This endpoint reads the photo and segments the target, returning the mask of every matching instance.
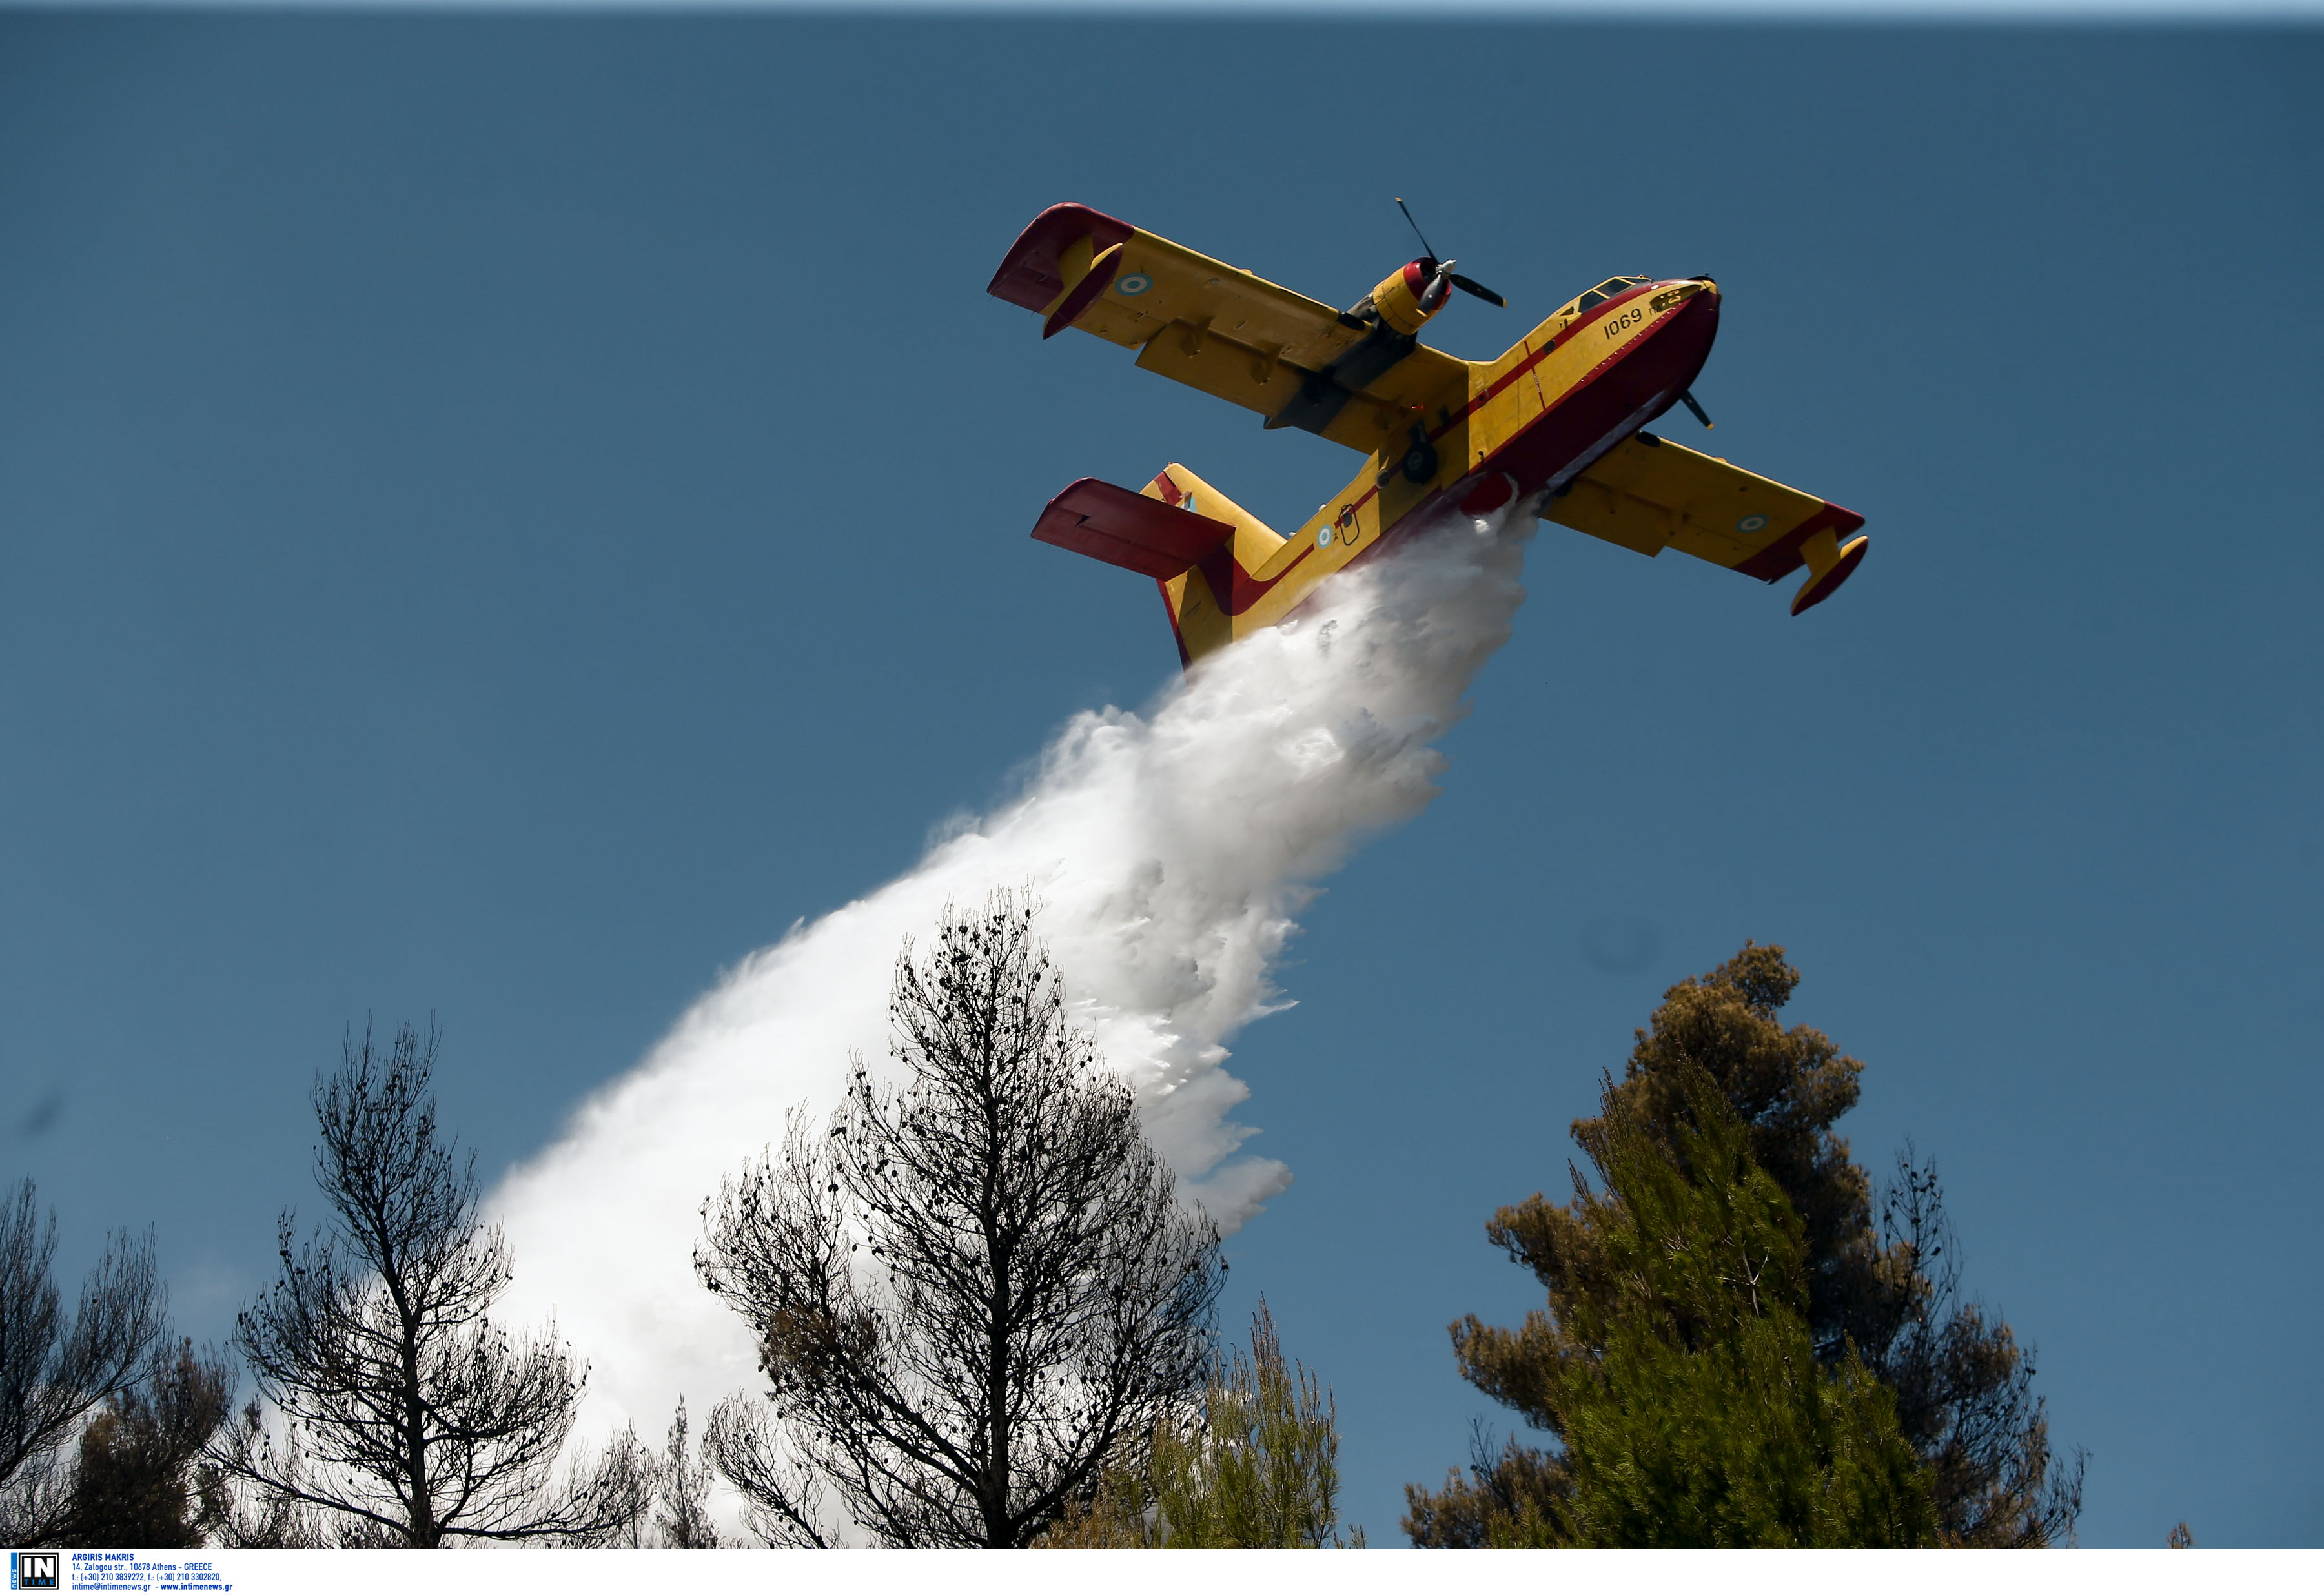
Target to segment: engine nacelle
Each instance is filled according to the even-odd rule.
[[[1413,336],[1443,305],[1450,290],[1449,277],[1434,260],[1425,257],[1409,263],[1375,287],[1370,303],[1383,323],[1399,335]]]

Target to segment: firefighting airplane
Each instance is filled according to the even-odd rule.
[[[1050,501],[1032,536],[1157,579],[1185,665],[1286,616],[1331,576],[1450,506],[1480,517],[1537,494],[1543,517],[1653,558],[1666,546],[1770,583],[1805,566],[1810,575],[1792,600],[1794,615],[1831,596],[1864,558],[1863,516],[1640,429],[1677,402],[1711,424],[1689,391],[1714,340],[1720,295],[1712,279],[1610,278],[1568,303],[1496,361],[1466,362],[1419,343],[1416,335],[1457,289],[1499,305],[1505,302],[1427,249],[1344,312],[1075,203],[1041,213],[1011,246],[988,292],[1044,316],[1044,338],[1073,326],[1139,352],[1137,364],[1264,415],[1267,428],[1297,427],[1371,456],[1367,466],[1290,538],[1283,538],[1181,465],[1170,464],[1139,493],[1085,477]]]

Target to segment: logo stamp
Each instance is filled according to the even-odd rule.
[[[9,1590],[60,1590],[60,1552],[11,1552]]]

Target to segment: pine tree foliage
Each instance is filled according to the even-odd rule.
[[[1523,1445],[1512,1435],[1496,1453],[1481,1419],[1472,1424],[1469,1476],[1449,1473],[1444,1488],[1435,1492],[1407,1485],[1404,1528],[1415,1545],[1441,1548],[1517,1548],[1557,1544],[1565,1522],[1564,1507],[1572,1492],[1565,1456]]]
[[[1752,1157],[1745,1129],[1714,1083],[1700,1074],[1679,1080],[1674,1114],[1649,1119],[1643,1105],[1609,1100],[1591,1151],[1613,1203],[1578,1187],[1575,1200],[1594,1218],[1612,1291],[1575,1299],[1570,1332],[1598,1354],[1557,1364],[1545,1392],[1563,1434],[1572,1481],[1570,1543],[1611,1546],[1907,1546],[1932,1539],[1934,1523],[1920,1467],[1897,1429],[1891,1396],[1851,1354],[1829,1369],[1818,1365],[1805,1319],[1809,1293],[1802,1227],[1786,1197]]]
[[[1859,1346],[1886,1343],[1910,1293],[1905,1260],[1881,1247],[1873,1228],[1871,1183],[1831,1127],[1858,1102],[1862,1065],[1809,1026],[1784,1028],[1776,1018],[1799,981],[1779,948],[1747,944],[1741,953],[1707,976],[1672,987],[1636,1043],[1613,1097],[1653,1126],[1675,1122],[1696,1070],[1710,1077],[1748,1128],[1750,1155],[1785,1194],[1800,1222],[1805,1251],[1808,1323],[1821,1357],[1834,1359],[1849,1338]],[[1591,1292],[1597,1284],[1599,1239],[1582,1218],[1536,1195],[1495,1216],[1488,1236],[1536,1273]],[[1573,1126],[1574,1139],[1594,1157],[1604,1132],[1601,1120],[1582,1120]]]
[[[1026,1546],[1093,1486],[1128,1436],[1144,1434],[1202,1383],[1220,1269],[1215,1226],[1178,1206],[1172,1174],[1139,1131],[1131,1093],[1064,1015],[1061,975],[1032,932],[1033,908],[999,893],[980,912],[948,911],[924,962],[906,944],[889,1006],[902,1084],[880,1085],[858,1059],[846,1099],[819,1136],[796,1116],[782,1151],[722,1187],[696,1263],[706,1284],[742,1313],[758,1341],[772,1406],[734,1397],[715,1410],[706,1434],[716,1464],[744,1495],[755,1532],[783,1544],[827,1544],[835,1536],[817,1501],[827,1489],[856,1526],[889,1545]]]
[[[388,1049],[350,1039],[341,1068],[313,1094],[321,1136],[315,1173],[330,1211],[324,1228],[300,1246],[290,1214],[280,1223],[280,1278],[238,1317],[235,1341],[280,1431],[254,1408],[213,1452],[227,1483],[255,1497],[236,1506],[258,1535],[323,1533],[340,1544],[433,1548],[465,1541],[589,1542],[617,1531],[634,1483],[626,1452],[557,1478],[586,1377],[553,1333],[515,1337],[489,1313],[512,1272],[502,1234],[481,1222],[473,1156],[464,1161],[438,1123],[431,1081],[439,1036],[400,1026]]]
[[[1562,1490],[1532,1505],[1532,1523],[1502,1526],[1503,1541],[1603,1546],[1908,1545],[1930,1539],[1935,1526],[1922,1469],[1897,1429],[1890,1395],[1852,1356],[1830,1369],[1818,1363],[1807,1327],[1808,1277],[1801,1224],[1782,1192],[1751,1156],[1747,1129],[1711,1080],[1700,1073],[1677,1080],[1660,1116],[1609,1088],[1588,1145],[1603,1191],[1577,1177],[1573,1209],[1594,1238],[1600,1290],[1563,1301],[1557,1345],[1533,1375],[1533,1398],[1565,1443]]]
[[[1098,1550],[1123,1549],[1151,1550],[1165,1548],[1165,1537],[1155,1506],[1148,1468],[1148,1456],[1134,1452],[1103,1468],[1084,1496],[1069,1503],[1033,1544],[1038,1549]]]
[[[1988,1320],[1982,1304],[1960,1297],[1957,1246],[1934,1163],[1917,1159],[1909,1145],[1897,1157],[1895,1178],[1884,1193],[1880,1232],[1886,1249],[1906,1264],[1909,1286],[1899,1323],[1886,1343],[1871,1345],[1876,1369],[1895,1392],[1904,1430],[1931,1470],[1932,1488],[1948,1544],[2004,1548],[2070,1545],[2080,1507],[2084,1458],[2058,1459],[2051,1449],[2044,1401],[2032,1390],[2036,1364],[2006,1322]]]
[[[1313,1372],[1285,1358],[1270,1313],[1262,1300],[1254,1314],[1249,1350],[1213,1362],[1198,1407],[1165,1417],[1157,1425],[1144,1453],[1108,1471],[1091,1497],[1070,1510],[1041,1542],[1050,1548],[1309,1548],[1363,1543],[1360,1529],[1338,1533],[1336,1405]]]
[[[1862,1065],[1810,1027],[1784,1028],[1777,1018],[1800,979],[1777,947],[1748,945],[1725,965],[1672,988],[1635,1045],[1622,1080],[1608,1089],[1606,1116],[1575,1122],[1574,1139],[1597,1159],[1618,1110],[1670,1141],[1695,1079],[1708,1079],[1746,1128],[1748,1154],[1782,1191],[1800,1226],[1806,1329],[1817,1360],[1829,1370],[1857,1364],[1891,1390],[1901,1431],[1927,1467],[1942,1542],[1970,1546],[2070,1544],[2080,1503],[2080,1465],[2053,1462],[2042,1401],[2032,1393],[2033,1363],[2004,1324],[1961,1299],[1935,1171],[1904,1161],[1876,1218],[1872,1185],[1832,1126],[1857,1102]],[[1571,1322],[1617,1288],[1607,1249],[1613,1208],[1553,1203],[1537,1194],[1495,1215],[1488,1235],[1545,1284],[1550,1303],[1511,1331],[1468,1318],[1452,1330],[1463,1376],[1538,1426],[1561,1434],[1549,1397],[1556,1369],[1577,1351]],[[1536,1535],[1574,1488],[1565,1456],[1535,1452],[1512,1439],[1498,1456],[1480,1452],[1438,1492],[1408,1488],[1407,1530],[1423,1544],[1479,1544]]]
[[[1165,1419],[1155,1434],[1150,1473],[1164,1545],[1174,1548],[1315,1548],[1330,1544],[1336,1526],[1337,1470],[1336,1404],[1311,1371],[1285,1359],[1271,1315],[1262,1299],[1254,1315],[1248,1357],[1240,1349],[1225,1363],[1214,1363],[1198,1414],[1186,1420]]]
[[[180,1341],[172,1353],[157,1358],[145,1379],[111,1398],[80,1434],[64,1527],[52,1537],[69,1547],[189,1548],[204,1544],[208,1529],[207,1503],[197,1491],[198,1469],[208,1443],[228,1417],[231,1370],[220,1358],[198,1354],[189,1341]]]

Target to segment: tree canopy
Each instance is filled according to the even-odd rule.
[[[1579,1478],[1570,1404],[1577,1365],[1607,1378],[1707,1378],[1710,1366],[1671,1362],[1667,1338],[1602,1338],[1639,1309],[1632,1245],[1650,1214],[1631,1212],[1628,1181],[1661,1193],[1653,1222],[1671,1222],[1667,1183],[1642,1147],[1691,1168],[1685,1147],[1712,1129],[1711,1100],[1736,1126],[1736,1148],[1757,1175],[1737,1187],[1770,1190],[1782,1201],[1796,1240],[1794,1311],[1808,1351],[1841,1399],[1868,1378],[1885,1390],[1896,1430],[1920,1461],[1939,1540],[1954,1544],[2033,1545],[2069,1540],[2080,1500],[2080,1468],[2052,1469],[2043,1404],[2030,1390],[2033,1367],[2006,1325],[1961,1300],[1935,1171],[1904,1160],[1876,1217],[1872,1184],[1832,1127],[1857,1102],[1862,1066],[1816,1029],[1778,1021],[1800,979],[1779,948],[1748,944],[1733,960],[1671,989],[1636,1041],[1620,1082],[1608,1081],[1600,1117],[1575,1121],[1572,1134],[1607,1184],[1594,1194],[1577,1172],[1573,1202],[1554,1204],[1538,1194],[1494,1215],[1487,1234],[1543,1282],[1549,1302],[1513,1331],[1467,1317],[1451,1331],[1463,1377],[1564,1443],[1563,1452],[1538,1452],[1512,1440],[1497,1457],[1481,1447],[1465,1479],[1454,1474],[1439,1492],[1409,1488],[1406,1528],[1419,1544],[1547,1543],[1581,1531],[1572,1515]],[[1776,1315],[1738,1344],[1738,1378],[1789,1332]]]
[[[155,1265],[153,1234],[112,1233],[68,1316],[53,1273],[56,1226],[53,1212],[43,1216],[29,1178],[0,1203],[0,1537],[16,1544],[185,1545],[198,1542],[200,1515],[190,1494],[196,1459],[224,1417],[230,1375],[222,1361],[171,1338],[167,1295]]]
[[[482,1223],[474,1166],[439,1124],[431,1082],[439,1037],[401,1025],[386,1048],[350,1038],[340,1069],[312,1093],[321,1138],[314,1169],[329,1212],[322,1230],[300,1245],[289,1213],[280,1222],[278,1282],[238,1316],[235,1342],[282,1427],[278,1444],[254,1404],[215,1451],[221,1473],[260,1497],[259,1541],[327,1531],[341,1544],[432,1549],[456,1541],[591,1541],[616,1529],[635,1490],[629,1451],[617,1449],[593,1475],[555,1478],[586,1377],[553,1332],[515,1338],[490,1314],[513,1267],[499,1231]]]
[[[1033,932],[1034,906],[998,892],[981,911],[948,911],[925,959],[908,942],[896,967],[889,1013],[903,1082],[882,1085],[858,1059],[846,1099],[820,1132],[796,1117],[781,1152],[725,1184],[710,1212],[697,1269],[744,1317],[758,1341],[771,1404],[734,1397],[715,1410],[706,1435],[720,1469],[742,1491],[762,1535],[786,1544],[831,1544],[839,1533],[818,1504],[827,1487],[854,1525],[890,1545],[1006,1547],[1028,1545],[1092,1488],[1129,1436],[1148,1434],[1202,1382],[1221,1270],[1216,1227],[1178,1203],[1173,1175],[1139,1132],[1131,1093],[1065,1017],[1062,978]]]
[[[1253,1315],[1249,1349],[1213,1361],[1198,1406],[1188,1411],[1165,1415],[1142,1447],[1134,1440],[1084,1500],[1076,1503],[1040,1543],[1048,1548],[1286,1549],[1364,1544],[1361,1528],[1339,1533],[1336,1406],[1330,1392],[1309,1369],[1285,1358],[1270,1310],[1262,1298]]]

